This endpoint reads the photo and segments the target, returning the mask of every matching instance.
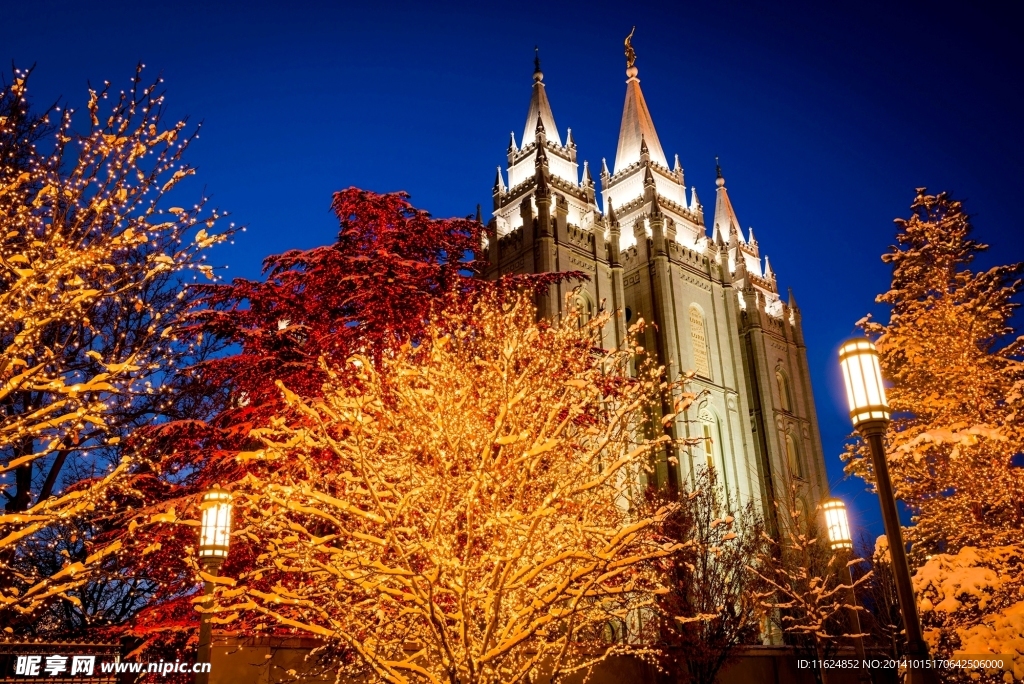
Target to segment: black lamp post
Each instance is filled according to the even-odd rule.
[[[891,417],[883,384],[877,350],[872,342],[864,337],[846,342],[841,348],[839,354],[853,425],[859,433],[869,444],[878,495],[891,555],[892,567],[907,640],[908,684],[938,684],[937,672],[922,662],[929,659],[927,645],[923,639],[894,493],[887,465],[883,440]]]
[[[216,576],[228,553],[230,542],[232,511],[231,494],[217,485],[203,496],[201,507],[202,514],[200,531],[199,558],[203,571],[209,575]],[[197,664],[211,663],[212,627],[208,610],[212,607],[213,582],[205,580],[203,610],[201,617]],[[209,672],[196,672],[195,684],[209,684]]]

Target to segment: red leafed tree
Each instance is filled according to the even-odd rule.
[[[212,394],[210,419],[173,422],[136,435],[137,442],[152,455],[153,468],[137,477],[136,515],[124,543],[136,549],[136,571],[156,579],[161,585],[152,604],[138,616],[128,631],[149,644],[185,649],[196,634],[180,627],[199,623],[192,601],[196,592],[195,528],[173,522],[198,518],[197,497],[214,484],[229,485],[249,473],[266,475],[266,469],[288,466],[236,462],[238,452],[254,447],[249,431],[265,425],[283,409],[279,381],[304,398],[318,398],[327,379],[320,360],[337,368],[357,352],[373,362],[418,338],[432,311],[471,299],[474,292],[491,285],[476,277],[474,250],[480,245],[480,223],[466,219],[435,219],[410,204],[406,193],[378,194],[351,188],[335,194],[332,206],[341,223],[337,241],[332,245],[268,257],[263,281],[239,279],[228,285],[212,285],[205,288],[205,306],[181,334],[192,337],[211,336],[236,344],[237,352],[196,366],[186,380]],[[235,540],[224,573],[231,574],[253,565],[254,553],[241,538]]]

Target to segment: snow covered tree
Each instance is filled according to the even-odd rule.
[[[921,563],[928,554],[953,553],[968,545],[987,547],[1019,543],[1024,536],[1024,469],[1013,461],[1024,449],[1024,366],[1021,361],[1022,338],[1016,338],[1010,322],[1021,287],[1022,263],[974,271],[969,266],[987,247],[971,238],[972,227],[962,205],[945,194],[929,195],[921,188],[913,204],[911,218],[898,220],[897,245],[882,259],[894,267],[891,288],[876,300],[891,307],[888,324],[866,318],[862,323],[866,332],[877,340],[883,373],[893,383],[887,395],[894,417],[887,435],[887,457],[897,497],[910,507],[914,524],[903,532],[912,544],[912,562]],[[847,449],[847,470],[871,481],[872,473],[866,445],[857,441]]]
[[[833,654],[843,640],[855,636],[850,630],[849,611],[862,609],[849,603],[849,594],[870,580],[870,573],[859,574],[851,583],[846,583],[843,568],[862,563],[860,558],[848,560],[829,548],[823,527],[811,508],[803,502],[796,483],[790,485],[786,500],[775,501],[780,525],[778,540],[767,536],[768,546],[750,563],[749,570],[765,582],[767,589],[760,597],[764,615],[783,635],[786,642],[820,660]],[[822,673],[816,668],[815,675],[821,681]]]
[[[658,563],[666,588],[655,604],[661,621],[657,644],[664,654],[660,661],[678,681],[689,681],[698,684],[713,684],[722,667],[734,657],[738,645],[760,643],[763,612],[759,597],[766,592],[766,583],[747,568],[753,560],[768,551],[763,522],[753,501],[744,506],[726,499],[714,469],[700,468],[691,491],[682,491],[678,507],[663,523],[660,534],[680,548]]]
[[[267,425],[252,430],[256,448],[238,455],[239,463],[260,465],[233,485],[239,539],[252,543],[245,566],[218,579],[216,621],[270,632],[290,628],[319,637],[343,674],[391,682],[516,683],[548,677],[555,682],[629,646],[610,638],[609,624],[631,624],[651,603],[658,583],[649,562],[675,550],[653,533],[673,508],[670,503],[642,517],[636,507],[645,490],[640,477],[667,436],[637,442],[637,431],[666,389],[661,369],[645,365],[633,379],[628,371],[636,349],[600,350],[591,347],[592,330],[579,328],[573,316],[560,326],[537,321],[531,294],[491,290],[465,305],[454,302],[431,314],[417,345],[405,344],[375,358],[354,354],[341,368],[323,359],[324,387],[312,397],[301,397],[281,381],[282,409]],[[605,325],[606,313],[588,325]]]
[[[884,374],[893,383],[888,395],[894,418],[887,435],[887,458],[897,496],[910,507],[914,523],[903,532],[912,545],[911,560],[918,568],[914,582],[925,595],[919,606],[928,639],[939,656],[977,644],[983,633],[995,643],[1011,643],[1024,637],[1012,593],[1003,593],[991,579],[1019,576],[1024,534],[1024,469],[1015,460],[1024,450],[1024,365],[1021,361],[1022,342],[1011,326],[1021,288],[1022,263],[973,271],[971,264],[988,247],[972,239],[972,225],[961,204],[944,193],[930,195],[920,188],[909,219],[898,221],[897,245],[882,260],[893,265],[892,286],[877,299],[891,308],[887,324],[864,319],[864,331],[876,338]],[[847,469],[871,482],[872,474],[866,446],[858,442],[847,447]],[[960,582],[968,574],[980,583]]]
[[[191,600],[200,587],[193,557],[195,531],[167,522],[195,518],[197,497],[216,483],[227,487],[252,473],[266,477],[268,464],[236,460],[237,454],[253,448],[252,429],[268,426],[285,407],[277,381],[310,401],[320,395],[329,378],[321,359],[337,373],[355,378],[355,369],[345,361],[354,354],[364,354],[374,363],[395,353],[404,344],[418,344],[430,317],[453,301],[471,300],[478,289],[495,286],[475,277],[474,251],[479,245],[481,224],[467,219],[436,219],[411,204],[406,193],[378,194],[351,187],[334,195],[332,205],[341,226],[336,241],[328,246],[267,257],[263,281],[237,279],[229,284],[211,284],[203,290],[204,306],[180,334],[193,342],[215,339],[232,345],[235,352],[204,361],[191,368],[186,379],[196,388],[185,396],[205,397],[214,410],[200,419],[191,417],[154,426],[134,436],[158,465],[135,476],[134,485],[140,493],[133,520],[124,520],[122,537],[133,556],[132,576],[160,578],[151,602],[127,629],[130,634],[143,640],[143,648],[159,648],[163,657],[184,657],[195,642],[199,617]],[[253,562],[244,538],[236,541],[223,572],[237,575]],[[551,277],[530,282],[508,281],[508,287],[543,286]]]
[[[1008,656],[1007,668],[950,673],[950,679],[960,681],[1008,682],[1024,680],[1024,549],[1018,545],[985,548],[963,547],[957,554],[936,554],[927,559],[913,577],[915,592],[918,598],[925,635],[933,652],[951,655],[958,654],[979,657],[1000,655]]]
[[[81,609],[83,589],[101,569],[116,565],[123,543],[101,534],[120,504],[126,473],[137,465],[122,441],[135,427],[158,418],[172,401],[165,385],[183,359],[195,354],[196,346],[177,342],[173,325],[193,301],[182,286],[198,274],[214,277],[203,253],[228,235],[215,229],[220,213],[206,210],[202,199],[187,209],[165,206],[174,187],[194,171],[182,159],[192,137],[183,121],[164,127],[159,82],[144,85],[139,67],[128,91],[90,90],[84,126],[71,108],[55,108],[39,118],[30,115],[25,72],[18,71],[0,95],[0,288],[0,490],[7,501],[0,522],[0,620],[11,629],[36,629],[39,609],[60,600]],[[118,584],[116,571],[106,585]]]

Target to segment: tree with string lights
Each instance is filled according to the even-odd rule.
[[[332,207],[341,225],[336,240],[331,245],[267,257],[262,281],[239,279],[227,284],[209,284],[202,289],[203,306],[181,332],[185,340],[219,340],[232,346],[232,352],[202,361],[188,370],[188,381],[197,387],[195,395],[215,388],[223,405],[203,418],[171,421],[142,430],[133,437],[159,465],[135,476],[134,485],[143,495],[131,518],[122,524],[121,538],[132,551],[134,576],[160,579],[147,606],[127,627],[127,633],[141,640],[143,649],[156,648],[164,655],[183,656],[194,646],[199,620],[192,600],[198,590],[193,531],[170,522],[197,518],[195,504],[201,494],[216,484],[228,487],[252,473],[265,477],[266,463],[240,462],[235,456],[253,447],[252,429],[266,427],[285,406],[277,381],[309,400],[319,396],[328,380],[321,358],[342,374],[353,372],[344,360],[359,352],[375,362],[422,338],[428,318],[455,301],[471,301],[479,290],[497,287],[476,277],[475,251],[480,246],[480,223],[465,219],[436,219],[411,204],[406,193],[378,194],[350,187],[333,195]],[[223,572],[243,572],[254,560],[243,539],[237,540]],[[509,279],[498,288],[538,288],[565,274]]]
[[[736,657],[739,647],[745,644],[760,643],[763,613],[760,597],[766,591],[766,583],[748,568],[758,557],[767,553],[768,540],[758,508],[752,500],[743,505],[728,497],[714,468],[698,468],[691,485],[680,493],[678,505],[659,528],[662,538],[679,546],[674,553],[660,560],[657,564],[666,588],[657,598],[655,609],[660,621],[656,644],[663,654],[659,661],[677,680],[699,684],[714,684],[721,670]]]
[[[164,418],[177,402],[171,389],[176,370],[204,352],[202,343],[180,341],[174,328],[195,300],[186,284],[198,277],[215,279],[204,253],[231,233],[216,227],[223,214],[207,209],[201,196],[188,208],[167,205],[176,186],[195,171],[182,157],[198,131],[188,132],[185,120],[164,125],[160,80],[144,84],[140,65],[128,90],[90,89],[85,111],[56,107],[33,117],[28,100],[29,72],[15,70],[0,94],[0,401],[0,489],[6,501],[0,520],[0,618],[9,629],[65,631],[71,623],[87,627],[89,610],[109,611],[114,603],[133,603],[133,589],[118,582],[123,543],[109,535],[109,526],[133,495],[125,482],[140,463],[125,446],[128,435],[141,426]],[[65,623],[65,608],[75,615]]]
[[[524,682],[586,670],[612,653],[630,650],[660,587],[650,562],[676,549],[655,533],[675,504],[638,514],[652,455],[669,438],[639,439],[637,431],[666,389],[661,369],[645,364],[630,378],[635,347],[606,351],[592,348],[592,327],[579,328],[574,316],[560,324],[538,323],[531,295],[489,290],[467,302],[464,296],[431,314],[417,345],[405,344],[375,358],[357,353],[340,364],[323,359],[324,387],[312,397],[304,397],[278,381],[282,402],[275,418],[249,433],[254,442],[236,461],[259,466],[233,485],[237,538],[250,546],[245,565],[219,578],[214,620],[235,629],[273,632],[290,628],[322,639],[321,651],[344,676],[368,675],[389,682]],[[626,625],[630,634],[616,640],[611,624]],[[606,324],[604,313],[589,326]]]
[[[918,568],[914,579],[927,638],[940,655],[970,646],[970,653],[1024,652],[1024,606],[1013,578],[1019,576],[1024,547],[1024,469],[1017,460],[1024,451],[1022,340],[1013,329],[1012,317],[1018,305],[1024,263],[976,269],[971,266],[988,247],[972,238],[973,228],[962,204],[943,192],[933,196],[919,188],[908,219],[897,219],[897,244],[882,259],[893,267],[891,287],[876,299],[891,309],[886,323],[867,317],[860,324],[876,340],[882,371],[892,384],[887,394],[893,417],[886,436],[888,465],[897,497],[910,508],[913,524],[903,530],[911,545],[910,560]],[[857,440],[846,448],[847,471],[873,482],[870,457],[865,444]]]
[[[829,547],[826,531],[802,502],[799,483],[791,482],[784,498],[775,502],[776,515],[779,525],[777,536],[765,536],[765,542],[748,561],[748,571],[761,582],[762,591],[757,594],[767,628],[783,636],[784,641],[814,662],[813,671],[817,682],[825,681],[825,674],[819,665],[822,661],[833,656],[844,640],[863,638],[863,634],[853,633],[848,618],[850,611],[861,612],[861,608],[850,601],[851,593],[864,587],[871,578],[869,571],[854,578],[845,572],[845,568],[863,563],[862,559],[838,559]]]

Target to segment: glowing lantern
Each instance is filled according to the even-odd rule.
[[[844,502],[835,498],[825,499],[821,505],[824,515],[829,542],[833,550],[846,549],[851,549],[853,545],[846,509]]]
[[[888,422],[890,413],[885,394],[877,351],[873,343],[864,337],[846,342],[840,349],[839,356],[850,409],[850,416],[855,428],[859,428],[862,424],[874,421]]]
[[[227,557],[230,541],[232,511],[231,494],[217,485],[204,495],[200,507],[202,512],[199,552],[200,558],[204,560],[222,560]]]

